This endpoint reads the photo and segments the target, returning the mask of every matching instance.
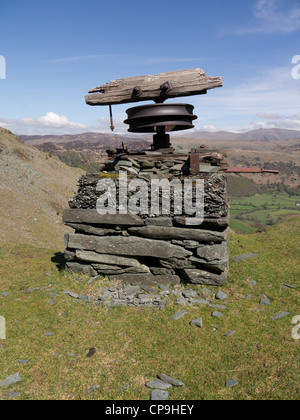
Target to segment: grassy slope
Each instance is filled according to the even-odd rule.
[[[51,248],[63,245],[63,234],[70,231],[62,222],[62,212],[68,205],[68,198],[72,197],[76,189],[76,184],[83,171],[67,166],[54,157],[51,158],[33,147],[26,144],[10,132],[0,127],[0,195],[1,199],[0,212],[0,242],[11,242],[24,243]]]
[[[292,339],[292,317],[300,314],[298,290],[282,288],[282,283],[299,284],[300,261],[299,240],[300,220],[299,216],[269,229],[264,234],[240,235],[232,233],[230,241],[231,256],[252,252],[260,253],[257,257],[241,263],[231,263],[229,283],[221,288],[228,293],[228,306],[221,321],[211,317],[212,308],[204,306],[184,307],[189,313],[177,321],[172,321],[172,315],[181,308],[171,304],[164,310],[95,307],[79,303],[61,293],[65,289],[85,293],[89,287],[96,290],[100,285],[87,286],[86,281],[78,282],[75,276],[58,271],[51,259],[53,252],[26,246],[0,246],[0,313],[7,318],[7,340],[2,340],[0,376],[0,380],[19,371],[23,381],[8,388],[0,388],[0,398],[5,398],[9,392],[20,392],[20,399],[149,399],[150,391],[145,386],[145,382],[154,378],[160,371],[185,381],[186,388],[175,388],[170,391],[170,399],[299,399],[299,341]],[[188,321],[199,316],[203,318],[204,328],[191,327]],[[239,385],[230,389],[224,388],[225,381],[233,377],[239,381]],[[272,306],[262,306],[258,303],[262,294],[266,294],[272,301]],[[270,318],[280,311],[289,311],[290,315],[275,322]],[[47,290],[53,288],[51,292],[58,293],[55,306],[51,306]],[[86,354],[92,346],[98,350],[92,358],[87,358]],[[25,295],[23,289],[47,287]],[[100,385],[99,389],[90,394],[86,391],[94,384]],[[253,291],[249,284],[250,279],[257,280],[257,286]],[[234,329],[236,334],[225,339],[224,333]],[[44,332],[56,332],[54,337],[45,337]],[[20,365],[17,360],[29,360],[28,364]],[[250,292],[253,296],[249,301],[243,298]],[[1,292],[10,292],[9,296],[3,297]],[[213,332],[213,324],[217,324],[217,331]],[[45,277],[46,272],[52,273],[51,277]]]
[[[239,220],[231,218],[230,223],[230,225],[231,229],[238,233],[246,234],[250,234],[253,233],[258,230],[252,227],[246,222]]]

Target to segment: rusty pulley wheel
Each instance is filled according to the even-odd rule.
[[[194,128],[192,121],[198,118],[193,113],[194,106],[189,104],[170,104],[160,103],[158,104],[153,104],[135,107],[131,108],[126,111],[128,118],[123,122],[129,125],[128,132],[145,133],[155,133],[160,131],[169,132],[184,130]]]

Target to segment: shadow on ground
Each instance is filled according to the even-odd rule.
[[[61,271],[65,270],[66,262],[65,257],[64,259],[64,254],[60,252],[58,252],[54,254],[54,255],[51,259],[51,261],[55,264],[56,264],[57,269],[61,272]]]

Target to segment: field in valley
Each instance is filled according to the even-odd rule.
[[[235,230],[241,233],[250,233],[256,230],[266,228],[264,227],[276,224],[288,217],[300,215],[300,196],[291,196],[286,193],[281,193],[277,194],[259,194],[252,196],[245,197],[231,198],[230,203],[231,223],[231,227]]]

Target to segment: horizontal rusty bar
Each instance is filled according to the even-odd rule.
[[[279,171],[277,170],[266,169],[258,168],[248,168],[232,167],[228,167],[225,171],[225,172],[230,173],[266,173],[279,174]]]

